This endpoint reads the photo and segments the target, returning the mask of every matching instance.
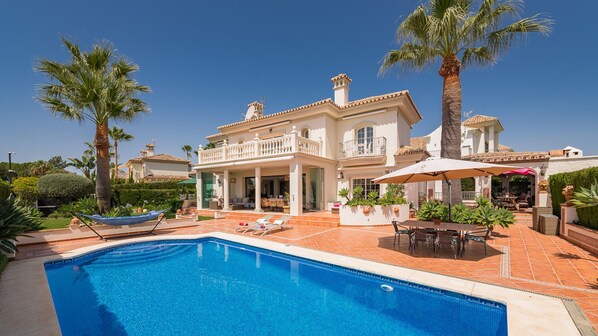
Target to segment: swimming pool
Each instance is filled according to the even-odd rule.
[[[76,258],[45,263],[46,273],[63,335],[353,335],[507,335],[506,308],[503,304],[362,272],[215,238],[202,238],[194,240],[166,240],[127,244],[93,252]]]

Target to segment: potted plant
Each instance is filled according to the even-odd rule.
[[[566,205],[571,205],[571,200],[573,199],[574,195],[574,186],[572,185],[567,185],[569,186],[564,187],[562,191],[563,196],[564,196],[566,201]]]
[[[447,219],[448,215],[448,207],[441,202],[436,200],[423,203],[416,215],[419,220],[428,221],[434,221],[435,224],[439,225],[443,219]]]

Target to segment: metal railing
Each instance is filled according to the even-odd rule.
[[[226,142],[220,147],[212,149],[204,150],[200,148],[198,151],[198,164],[222,162],[274,156],[283,154],[302,153],[317,156],[321,156],[321,141],[316,141],[301,137],[294,133],[283,136],[264,140],[259,139],[241,144],[228,145]]]
[[[340,142],[339,159],[345,159],[359,157],[379,156],[386,155],[386,137],[376,137],[374,138],[368,138],[361,142],[356,140],[347,141],[341,144]]]
[[[480,193],[481,192],[471,191],[462,191],[462,200],[475,200],[478,195],[479,197]]]

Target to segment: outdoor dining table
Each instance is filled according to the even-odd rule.
[[[473,231],[480,228],[479,226],[471,224],[453,223],[442,222],[439,224],[435,224],[434,222],[426,221],[412,220],[408,220],[401,223],[400,222],[400,226],[410,228],[426,229],[445,230],[453,230],[458,232],[460,249],[463,248],[465,235],[468,232]]]

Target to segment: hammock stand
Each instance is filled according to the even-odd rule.
[[[88,215],[80,213],[72,213],[78,219],[101,239],[107,242],[107,239],[96,231],[91,225],[87,224],[83,217],[97,223],[112,226],[119,226],[140,224],[152,220],[159,218],[158,222],[154,226],[149,232],[142,232],[135,235],[154,234],[154,231],[164,218],[163,214],[165,210],[159,211],[151,211],[146,214],[135,216],[111,217],[103,217],[100,215]]]

